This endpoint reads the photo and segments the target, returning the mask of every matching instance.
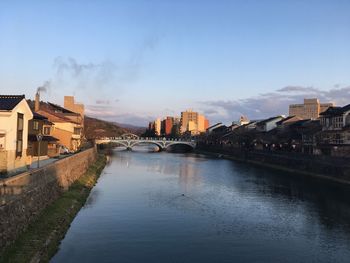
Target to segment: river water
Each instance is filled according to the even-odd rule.
[[[349,189],[343,189],[326,182],[320,182],[292,175],[222,159],[193,154],[153,153],[120,151],[114,153],[82,210],[78,213],[52,262],[231,262],[350,262],[350,198]]]

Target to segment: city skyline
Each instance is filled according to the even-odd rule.
[[[92,2],[30,2],[13,1],[0,3],[0,54],[3,62],[0,66],[1,94],[25,94],[27,98],[33,99],[37,88],[44,85],[47,91],[41,94],[41,99],[63,105],[63,95],[74,95],[77,100],[86,104],[86,115],[118,122],[146,126],[149,121],[159,116],[174,115],[184,109],[192,108],[208,116],[211,123],[221,121],[227,123],[238,119],[240,115],[246,115],[250,118],[263,118],[279,114],[288,114],[288,104],[300,103],[306,98],[318,98],[323,102],[333,102],[337,105],[345,105],[350,99],[350,88],[348,59],[350,55],[347,45],[350,39],[350,19],[347,14],[350,4],[345,1],[286,1],[282,3],[278,1],[223,1],[218,4],[213,1],[124,1],[96,3]]]

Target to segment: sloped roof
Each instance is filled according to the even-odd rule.
[[[2,110],[9,111],[14,109],[17,105],[19,103],[25,98],[25,95],[0,95],[0,110]]]
[[[306,124],[312,120],[310,119],[301,119],[303,120],[298,120],[290,124],[292,125],[289,125],[293,128],[295,128],[303,126],[305,124]],[[320,123],[318,122],[316,121],[316,123]]]
[[[67,116],[80,116],[80,114],[70,111],[58,105],[48,102],[46,102],[40,101],[40,107],[39,109],[36,113],[46,118],[51,122],[68,122],[77,124],[81,124],[77,121],[72,120]],[[27,100],[28,103],[32,111],[34,112],[35,102],[36,101],[31,100]]]
[[[338,115],[342,115],[345,112],[350,110],[350,104],[347,105],[343,107],[330,107],[325,111],[321,113],[319,114],[323,116],[328,115],[334,116]]]
[[[62,112],[63,113],[68,113],[76,115],[80,115],[79,114],[69,110],[65,108],[53,103],[47,102],[49,106],[50,105],[53,110],[58,110]]]
[[[276,117],[272,117],[261,121],[256,124],[258,125],[262,125],[269,122],[274,120],[277,119],[282,118],[283,120],[283,117],[281,116],[274,116]]]
[[[35,113],[32,109],[33,117],[33,119],[36,120],[47,120],[48,118],[36,112]]]
[[[281,125],[285,123],[286,122],[292,122],[294,117],[296,119],[293,121],[297,121],[302,119],[294,115],[291,116],[289,116],[275,123],[278,125]]]
[[[68,122],[77,124],[81,124],[79,122],[75,121],[72,120],[64,116],[64,114],[55,112],[49,109],[42,109],[42,108],[37,112],[42,115],[48,118],[49,121],[54,122]]]
[[[224,125],[220,122],[218,123],[217,123],[207,128],[208,129],[212,129],[214,127]]]

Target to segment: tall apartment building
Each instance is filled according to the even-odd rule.
[[[209,126],[209,121],[202,115],[197,112],[193,112],[192,110],[188,110],[184,112],[181,112],[180,131],[182,133],[189,132],[194,135],[203,132],[207,131],[206,130]]]
[[[159,136],[160,134],[161,136],[161,122],[160,118],[157,118],[154,122],[154,128],[155,134]]]
[[[187,132],[185,131],[190,131],[198,128],[195,126],[197,125],[198,117],[198,113],[191,110],[188,110],[184,112],[181,112],[180,128],[180,132],[183,133]]]
[[[320,114],[321,113],[327,110],[329,107],[334,106],[333,103],[320,103],[318,99],[317,98],[314,98],[310,99],[304,99],[304,103],[302,104],[293,104],[289,106],[289,116],[296,116],[302,119],[315,119],[319,118]]]
[[[174,118],[172,117],[167,116],[163,121],[162,119],[162,127],[161,131],[162,135],[169,136],[171,134],[174,123]]]

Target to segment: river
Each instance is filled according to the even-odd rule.
[[[189,153],[185,154],[116,151],[111,157],[97,184],[91,192],[86,204],[76,217],[51,262],[228,262],[350,262],[350,198],[349,190],[323,182],[236,162]]]

